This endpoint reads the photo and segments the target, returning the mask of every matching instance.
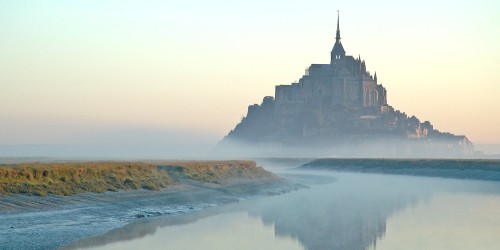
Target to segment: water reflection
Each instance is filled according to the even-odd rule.
[[[433,196],[430,202],[403,210],[388,221],[386,236],[379,241],[376,248],[369,249],[386,250],[397,250],[401,249],[414,250],[420,249],[463,250],[474,249],[491,250],[498,249],[500,241],[498,235],[500,231],[500,200],[498,195],[465,193],[440,193]]]
[[[282,237],[278,238],[274,237],[274,231],[272,226],[266,226],[261,221],[249,217],[247,213],[243,212],[228,212],[228,213],[210,216],[199,220],[194,224],[184,224],[173,227],[166,227],[149,236],[131,241],[120,241],[103,247],[106,249],[173,249],[177,250],[190,249],[198,249],[213,250],[226,249],[251,250],[256,249],[299,250],[303,248],[296,239]]]
[[[207,209],[196,214],[162,218],[151,220],[143,220],[109,232],[103,235],[74,243],[71,247],[101,247],[107,249],[135,249],[139,248],[158,249],[206,249],[254,249],[339,249],[365,250],[370,249],[447,249],[433,246],[432,235],[436,238],[433,242],[443,242],[449,240],[430,230],[430,236],[419,233],[432,228],[432,221],[440,221],[440,231],[448,231],[452,229],[468,227],[473,222],[490,223],[489,232],[494,234],[500,231],[500,221],[484,220],[484,215],[500,217],[498,210],[500,204],[499,183],[451,180],[431,178],[359,174],[321,173],[321,184],[287,194],[242,202],[235,204]],[[310,184],[314,182],[319,172],[292,175],[295,180]],[[478,235],[463,231],[452,237],[459,237],[453,241],[472,238]],[[465,217],[468,219],[457,225],[449,223]],[[400,240],[414,237],[414,241],[407,245]],[[474,207],[466,214],[462,208],[468,205]],[[449,194],[460,194],[450,203]],[[326,177],[336,181],[325,184]],[[432,245],[425,245],[421,239],[427,240]],[[430,224],[426,225],[419,223],[427,220]],[[496,245],[500,244],[500,239],[496,239]],[[418,228],[422,231],[411,231]]]
[[[413,178],[389,178],[379,175],[338,174],[338,181],[332,185],[315,186],[309,190],[287,196],[276,197],[269,201],[264,200],[258,201],[256,205],[249,208],[250,213],[261,218],[266,223],[275,225],[275,231],[277,235],[283,235],[295,237],[308,249],[345,249],[362,250],[375,244],[378,239],[383,236],[386,230],[386,219],[395,212],[405,207],[416,204],[418,200],[425,200],[429,198],[431,193],[421,181],[425,180]],[[418,185],[425,188],[413,188]]]

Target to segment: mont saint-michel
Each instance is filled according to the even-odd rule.
[[[377,73],[372,74],[367,69],[366,62],[360,57],[347,56],[341,41],[340,21],[338,16],[335,42],[331,51],[329,64],[311,64],[300,80],[289,85],[279,85],[275,87],[275,96],[264,96],[262,103],[249,106],[247,115],[240,122],[221,142],[221,147],[235,144],[250,146],[266,152],[277,150],[283,152],[303,152],[309,148],[319,155],[378,157],[435,157],[440,156],[451,157],[469,155],[473,153],[473,146],[466,136],[439,131],[428,121],[422,121],[394,108],[388,104],[388,90],[377,80]]]

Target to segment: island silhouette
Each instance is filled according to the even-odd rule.
[[[368,71],[364,60],[347,55],[341,42],[340,29],[340,21],[338,15],[335,41],[331,54],[330,64],[311,64],[300,80],[289,85],[279,85],[275,87],[275,96],[264,96],[262,103],[250,105],[247,114],[236,127],[227,134],[220,144],[224,148],[234,150],[235,145],[253,147],[268,152],[276,151],[280,155],[298,152],[303,153],[312,149],[312,156],[332,155],[346,157],[460,157],[474,154],[473,145],[466,136],[439,131],[428,121],[421,122],[417,117],[409,115],[390,106],[387,101],[387,89],[377,80],[377,73],[372,74]]]

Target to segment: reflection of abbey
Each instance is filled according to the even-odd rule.
[[[249,106],[247,116],[224,139],[222,144],[235,141],[261,147],[276,148],[288,146],[297,147],[307,147],[318,146],[322,148],[331,147],[335,151],[351,155],[364,155],[362,151],[379,152],[374,155],[427,155],[441,151],[451,155],[468,154],[472,152],[472,145],[465,136],[456,136],[452,134],[439,132],[427,121],[422,123],[415,117],[408,117],[405,113],[395,110],[387,104],[387,91],[377,80],[377,75],[367,71],[364,60],[347,55],[341,42],[339,20],[337,19],[336,41],[331,52],[329,64],[312,64],[306,71],[305,75],[296,83],[276,86],[275,97],[265,97],[261,105],[256,104]]]

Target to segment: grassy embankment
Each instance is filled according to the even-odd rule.
[[[258,178],[274,178],[273,174],[264,170],[256,165],[254,161],[181,161],[177,162],[84,162],[62,163],[40,163],[0,164],[0,195],[21,194],[44,196],[48,194],[61,195],[69,195],[88,192],[96,192],[115,191],[129,189],[142,189],[155,190],[179,183],[181,179],[189,179],[203,182],[220,183],[235,178],[253,179]]]

